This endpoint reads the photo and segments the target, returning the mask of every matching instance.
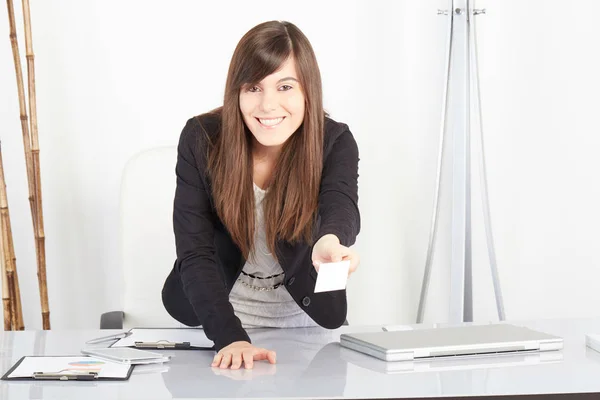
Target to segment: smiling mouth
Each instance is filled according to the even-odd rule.
[[[264,127],[268,128],[272,128],[277,126],[286,118],[284,117],[280,117],[278,118],[256,118],[257,121]]]

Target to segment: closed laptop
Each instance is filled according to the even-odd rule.
[[[345,333],[340,336],[340,344],[344,347],[358,351],[386,361],[398,361],[435,358],[507,353],[559,350],[563,348],[563,338],[523,327],[507,324],[488,324],[486,325],[468,325],[452,327],[419,329],[387,332]]]

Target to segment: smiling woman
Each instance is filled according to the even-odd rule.
[[[305,98],[301,84],[297,76],[294,56],[290,55],[283,63],[278,70],[266,77],[257,84],[249,84],[242,86],[239,97],[240,109],[245,124],[252,133],[252,151],[255,159],[262,160],[270,159],[274,161],[282,147],[300,126],[303,122],[305,111]],[[272,175],[268,173],[274,168],[262,168],[254,171],[254,182],[262,188],[268,185]]]
[[[353,245],[360,230],[360,217],[358,207],[358,149],[348,126],[330,119],[323,110],[321,79],[316,57],[307,38],[296,26],[288,22],[270,21],[254,27],[238,43],[230,64],[222,107],[188,120],[180,137],[176,170],[177,182],[173,213],[177,260],[163,288],[163,305],[174,318],[189,326],[202,326],[218,352],[213,363],[214,367],[229,368],[252,367],[254,359],[275,362],[275,352],[252,346],[246,327],[302,327],[319,325],[331,329],[343,325],[347,313],[346,290],[314,294],[316,275],[321,263],[349,260],[351,273],[358,267],[359,257],[349,246]]]
[[[253,133],[254,138],[254,153],[268,153],[276,150],[284,144],[303,122],[305,110],[305,99],[295,66],[295,59],[291,55],[281,66],[279,70],[268,76],[257,84],[248,84],[243,87],[239,95],[240,107],[245,123]]]

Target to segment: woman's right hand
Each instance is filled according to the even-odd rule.
[[[224,368],[239,369],[243,363],[246,369],[252,369],[254,360],[268,360],[271,364],[275,364],[276,360],[276,352],[254,346],[250,343],[245,341],[238,341],[230,344],[219,351],[215,356],[211,365],[213,367]]]

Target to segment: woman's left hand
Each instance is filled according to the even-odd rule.
[[[312,255],[312,262],[318,273],[319,268],[322,263],[338,262],[348,260],[350,260],[349,275],[355,271],[359,265],[360,259],[358,253],[354,250],[341,244],[337,236],[331,234],[327,234],[320,238],[314,245]]]

